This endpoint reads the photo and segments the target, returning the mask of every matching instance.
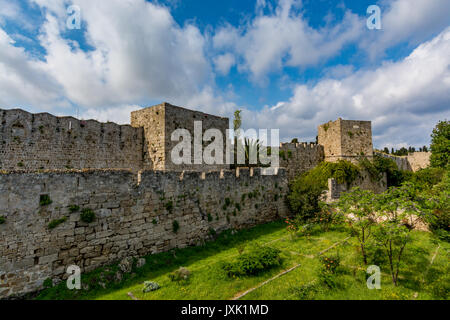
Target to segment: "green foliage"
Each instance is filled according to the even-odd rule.
[[[173,209],[173,203],[172,201],[168,201],[165,205],[166,210],[171,213]]]
[[[291,141],[291,143],[298,143],[298,138],[293,138]]]
[[[157,224],[157,220],[155,219],[153,219],[152,222],[153,225],[156,225]]]
[[[367,266],[368,259],[367,258],[367,247],[371,234],[371,230],[375,222],[374,215],[375,209],[374,207],[376,199],[374,193],[370,191],[362,190],[358,187],[357,187],[341,196],[339,201],[334,205],[348,216],[347,221],[350,228],[351,235],[356,237],[359,243],[364,262]]]
[[[48,225],[48,227],[50,230],[55,228],[61,224],[67,221],[67,217],[63,217],[63,218],[52,220]]]
[[[345,183],[350,184],[359,176],[359,168],[348,161],[342,161],[342,160],[335,163],[323,162],[313,169],[301,175],[294,179],[290,186],[290,191],[288,195],[288,201],[291,211],[303,221],[307,221],[311,219],[321,210],[320,205],[320,197],[327,188],[328,178],[334,178],[339,183]]]
[[[160,285],[158,283],[150,281],[145,281],[143,285],[143,290],[142,288],[143,293],[146,293],[158,290],[159,288],[160,290]]]
[[[174,233],[177,233],[180,227],[179,222],[176,220],[174,220],[172,224],[172,229]]]
[[[409,176],[408,181],[413,183],[421,189],[424,190],[432,188],[435,185],[439,183],[442,179],[445,173],[445,169],[439,168],[435,168],[431,167],[429,168],[421,169],[414,173]]]
[[[234,113],[233,127],[235,131],[239,130],[241,128],[242,120],[241,114],[242,110],[236,110]]]
[[[294,286],[289,289],[289,292],[294,295],[297,299],[302,300],[310,300],[313,296],[315,294],[319,291],[318,285],[314,282],[310,282],[310,283],[303,284],[299,286],[298,287]]]
[[[4,216],[0,216],[0,225],[5,223],[6,222],[6,218]]]
[[[340,266],[340,262],[341,260],[339,255],[335,255],[333,256],[324,256],[320,257],[320,261],[324,270],[324,271],[329,272],[334,274],[339,266]]]
[[[72,213],[78,212],[80,209],[81,208],[77,205],[73,205],[69,206],[69,211]]]
[[[268,270],[281,264],[281,258],[280,256],[281,250],[269,247],[257,247],[257,248],[248,253],[240,255],[234,262],[222,262],[221,269],[230,277],[236,277],[243,276],[256,275],[264,271]]]
[[[52,201],[49,196],[50,195],[41,195],[40,198],[40,206],[44,206],[49,205],[53,202]]]
[[[84,210],[83,208],[81,215],[80,213],[80,218],[82,222],[88,223],[92,223],[95,219],[96,218],[95,214],[92,209],[86,208]]]
[[[208,222],[214,221],[213,220],[213,218],[211,214],[209,213],[208,212],[207,217]]]
[[[191,273],[188,269],[184,267],[180,267],[179,269],[173,272],[172,272],[168,275],[169,279],[173,282],[187,281]]]
[[[432,136],[431,150],[432,154],[430,158],[430,163],[432,167],[446,168],[449,164],[450,150],[450,121],[444,120],[446,121],[440,121],[433,130]]]
[[[374,236],[376,242],[385,249],[388,259],[393,283],[397,287],[398,282],[400,266],[406,245],[410,242],[410,230],[403,225],[395,221],[386,220],[376,225]]]
[[[374,175],[378,176],[385,171],[387,175],[387,187],[400,186],[402,182],[404,182],[408,175],[406,172],[399,170],[397,165],[395,161],[391,159],[376,155],[374,158],[373,165],[378,173]],[[369,169],[372,171],[374,169]]]
[[[44,289],[51,288],[53,287],[53,283],[51,278],[47,278],[45,281],[44,279],[43,286]]]

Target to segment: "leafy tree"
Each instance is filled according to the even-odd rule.
[[[344,212],[347,216],[347,221],[350,227],[351,235],[355,236],[359,242],[364,263],[367,265],[367,247],[369,239],[371,235],[371,230],[375,222],[375,211],[373,206],[375,197],[374,193],[370,191],[362,190],[358,187],[357,187],[348,192],[343,194],[337,203],[336,206]]]
[[[411,240],[410,232],[421,218],[425,216],[425,200],[419,196],[417,187],[413,183],[407,182],[398,187],[392,187],[382,194],[376,197],[375,207],[382,221],[378,223],[375,229],[374,236],[375,241],[384,248],[388,259],[393,283],[397,287],[400,266],[406,246]]]
[[[439,167],[444,168],[448,165],[449,161],[450,149],[450,121],[440,121],[433,130],[432,136],[431,150],[432,154],[430,158],[430,163],[432,167]]]
[[[422,151],[424,152],[428,152],[428,148],[425,146],[423,146]]]
[[[386,147],[385,147],[383,152],[387,154],[389,154],[389,149]]]
[[[241,129],[242,121],[241,114],[242,110],[236,110],[234,113],[233,127],[235,131]]]
[[[292,139],[291,143],[298,143],[298,138],[293,138],[295,139]]]
[[[374,234],[375,241],[384,248],[388,258],[392,280],[395,286],[399,285],[398,284],[398,279],[401,260],[403,256],[405,249],[406,245],[411,241],[410,234],[409,230],[405,226],[392,221],[387,220],[380,223],[376,226]]]

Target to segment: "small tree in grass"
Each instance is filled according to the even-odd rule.
[[[344,212],[347,216],[347,221],[351,229],[351,234],[357,238],[360,245],[364,263],[367,265],[367,250],[366,250],[371,233],[371,229],[375,223],[374,208],[374,203],[375,195],[370,191],[361,190],[358,186],[349,192],[342,195],[336,206]]]
[[[398,278],[401,260],[403,256],[404,251],[407,244],[411,239],[409,229],[402,224],[399,224],[398,222],[386,220],[386,221],[379,223],[375,229],[374,236],[376,243],[382,246],[386,253],[388,258],[392,280],[395,286],[399,285],[398,284]]]
[[[382,221],[377,226],[375,230],[374,236],[376,243],[382,247],[386,253],[388,260],[393,283],[397,287],[400,266],[407,245],[411,240],[411,231],[419,219],[424,216],[423,201],[417,195],[417,190],[415,185],[411,183],[405,183],[400,187],[392,187],[376,198],[375,206]]]

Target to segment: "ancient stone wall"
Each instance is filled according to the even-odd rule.
[[[358,178],[350,184],[338,184],[335,179],[328,179],[328,190],[325,197],[327,202],[331,202],[336,200],[340,198],[341,193],[345,193],[355,187],[359,187],[363,190],[367,190],[372,191],[375,193],[381,193],[387,190],[387,176],[385,172],[380,180],[373,180],[367,171],[362,170]]]
[[[288,188],[285,169],[279,169],[276,175],[262,175],[261,169],[241,170],[236,171],[200,172],[182,172],[145,171],[137,175],[126,170],[97,170],[62,172],[29,173],[19,172],[0,173],[0,215],[7,219],[0,226],[0,298],[15,295],[20,295],[40,289],[47,278],[63,278],[68,265],[78,265],[85,272],[128,256],[139,256],[199,244],[212,234],[226,229],[247,227],[286,216],[287,212],[283,196]],[[92,209],[96,217],[94,223],[81,222],[80,214],[85,209]],[[49,223],[64,217],[68,219],[53,229],[49,229]],[[179,225],[179,230],[173,230],[175,220]],[[51,200],[50,204],[41,203],[42,199]]]
[[[134,127],[144,127],[146,141],[148,146],[149,153],[145,157],[149,157],[151,162],[154,164],[153,169],[158,170],[169,170],[174,171],[193,170],[197,171],[202,170],[218,170],[230,168],[226,163],[226,145],[228,136],[226,130],[229,129],[229,119],[187,109],[171,105],[167,103],[164,103],[159,105],[132,112],[131,119],[131,125]],[[204,150],[212,141],[202,141],[204,134],[209,129],[216,129],[222,135],[222,149],[223,153],[221,159],[222,164],[206,164],[202,156]],[[172,133],[178,129],[185,129],[189,132],[191,137],[190,164],[177,164],[172,161],[172,149],[180,143],[182,139],[172,141]],[[201,122],[201,130],[195,137],[194,122]],[[194,148],[194,142],[196,137],[200,138],[199,142],[200,148],[197,153]],[[199,162],[195,163],[195,158],[196,152],[198,156]]]
[[[324,160],[324,155],[323,146],[313,143],[309,143],[304,142],[300,143],[284,143],[280,144],[280,167],[286,168],[289,180],[293,179],[300,174],[312,169]]]
[[[370,121],[344,120],[340,118],[333,122],[329,122],[318,127],[318,143],[324,147],[325,160],[327,161],[348,160],[354,162],[358,162],[358,157],[363,156],[369,158],[373,157],[373,149],[371,123]]]
[[[407,156],[397,156],[388,154],[381,152],[375,152],[375,154],[386,158],[392,159],[396,163],[398,168],[405,171],[411,171],[415,172],[421,169],[426,168],[430,165],[430,160],[431,152],[416,152],[412,153]]]
[[[18,109],[10,110],[0,110],[0,170],[22,169],[26,170],[55,169],[111,168],[123,168],[137,170],[142,169],[142,155],[145,148],[142,128],[134,128],[128,125],[118,125],[114,123],[101,123],[93,120],[83,121],[70,117],[57,117],[47,113],[33,114]]]

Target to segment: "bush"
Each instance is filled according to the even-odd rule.
[[[44,206],[49,205],[53,202],[52,201],[49,196],[50,195],[41,195],[40,198],[40,206]]]
[[[86,223],[90,223],[94,221],[95,219],[95,214],[92,210],[87,208],[88,209],[83,209],[81,215],[80,214],[81,221],[85,222]]]
[[[0,225],[5,223],[6,222],[6,218],[4,216],[0,216]]]
[[[297,177],[290,186],[290,191],[288,197],[288,202],[291,210],[301,221],[306,222],[315,217],[316,213],[320,212],[320,198],[325,190],[328,188],[328,179],[333,178],[339,183],[351,184],[359,175],[359,170],[357,166],[347,161],[341,160],[335,163],[323,162],[313,169]]]
[[[189,277],[191,272],[186,268],[182,267],[179,268],[179,269],[173,272],[168,275],[169,279],[173,282],[178,282],[183,280],[187,280]]]
[[[73,205],[69,206],[69,211],[72,213],[78,212],[80,209],[81,208],[77,205]]]
[[[325,271],[333,274],[336,273],[336,269],[340,266],[340,259],[339,255],[334,255],[336,256],[324,256],[320,257],[320,260],[322,264],[323,270]]]
[[[160,289],[160,285],[158,283],[150,281],[145,281],[143,287],[143,292],[146,293]]]
[[[281,264],[281,260],[280,255],[281,251],[277,249],[269,247],[261,247],[254,249],[248,253],[240,255],[234,262],[225,262],[221,265],[221,269],[230,277],[234,277],[255,275],[272,268]]]
[[[176,220],[174,220],[172,224],[172,229],[174,233],[177,233],[180,227],[178,221]]]
[[[300,300],[308,300],[312,299],[313,295],[319,291],[318,285],[314,282],[310,282],[310,283],[303,284],[297,287],[291,287],[289,291],[293,294]]]
[[[66,220],[67,222],[67,217],[63,217],[63,218],[53,220],[48,224],[48,228],[50,229],[54,229],[55,228],[59,225],[65,222]]]

